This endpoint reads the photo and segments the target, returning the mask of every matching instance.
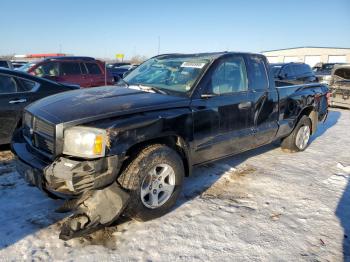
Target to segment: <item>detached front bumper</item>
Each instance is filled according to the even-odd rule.
[[[120,156],[111,156],[102,158],[95,160],[87,160],[73,159],[65,157],[59,157],[53,161],[46,158],[35,151],[24,139],[20,131],[15,134],[11,145],[12,151],[16,156],[17,160],[17,170],[29,183],[36,186],[50,195],[51,194],[61,198],[73,198],[91,190],[104,188],[115,181],[120,169],[122,162]]]

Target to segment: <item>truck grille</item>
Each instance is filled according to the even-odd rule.
[[[45,153],[52,154],[54,153],[55,130],[55,126],[44,121],[34,116],[27,112],[26,111],[24,115],[23,126],[23,134],[27,140],[33,147],[45,152]]]

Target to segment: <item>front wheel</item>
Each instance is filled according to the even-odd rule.
[[[168,212],[175,204],[178,197],[181,191],[184,177],[184,168],[182,160],[176,151],[164,145],[156,144],[143,149],[129,164],[118,179],[121,186],[130,191],[130,201],[126,209],[126,215],[136,220],[144,221],[156,218],[161,216]]]
[[[299,121],[298,123],[290,135],[283,139],[281,146],[282,149],[286,151],[292,152],[296,152],[303,151],[307,148],[309,140],[310,140],[311,132],[311,121],[309,117],[305,116],[303,116]]]

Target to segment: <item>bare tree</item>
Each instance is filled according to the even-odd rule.
[[[10,60],[14,58],[13,55],[0,55],[0,58],[3,59]]]
[[[146,59],[147,61],[147,57],[146,56],[136,55],[132,57],[131,57],[130,61],[129,59],[130,63],[135,64],[139,64],[145,61]]]

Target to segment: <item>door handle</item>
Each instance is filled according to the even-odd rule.
[[[251,107],[252,103],[249,101],[247,102],[243,102],[238,105],[238,108],[241,109],[247,109]]]
[[[28,101],[25,99],[19,99],[17,100],[13,100],[9,101],[9,104],[11,104],[24,103]]]

